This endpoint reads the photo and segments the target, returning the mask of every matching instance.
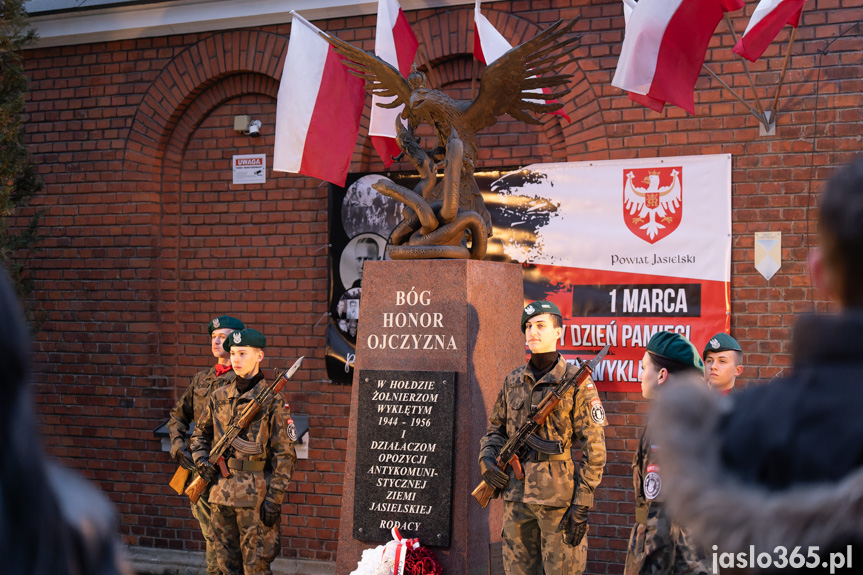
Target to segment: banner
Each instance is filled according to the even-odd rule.
[[[329,185],[329,210],[330,217],[329,308],[325,360],[328,376],[335,384],[348,385],[352,383],[363,269],[365,261],[385,259],[387,242],[391,232],[401,219],[401,203],[375,191],[370,185],[386,177],[376,174],[358,176],[349,175],[347,188],[342,188],[333,184]]]
[[[486,260],[521,263],[523,268],[525,301],[547,299],[556,303],[563,313],[564,331],[558,348],[567,360],[592,357],[608,342],[612,349],[593,374],[601,391],[640,391],[640,363],[647,342],[657,330],[681,332],[701,350],[712,335],[730,328],[731,196],[731,155],[705,155],[684,157],[539,164],[508,172],[481,171],[474,174],[494,225]],[[326,355],[327,374],[335,384],[352,384],[363,263],[371,259],[388,259],[386,249],[388,236],[401,219],[402,204],[371,189],[371,184],[385,177],[411,190],[419,182],[416,173],[350,175],[346,188],[330,185],[330,308]]]
[[[701,350],[712,335],[730,328],[731,196],[731,155],[698,156],[532,165],[506,175],[492,184],[492,191],[499,194],[501,209],[492,211],[497,237],[507,257],[524,265],[525,301],[547,299],[558,305],[564,316],[564,329],[558,349],[568,360],[593,356],[608,342],[612,348],[593,375],[601,391],[640,391],[640,364],[648,339],[659,329],[682,333]],[[509,219],[509,229],[499,225]]]

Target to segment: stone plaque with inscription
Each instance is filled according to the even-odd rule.
[[[396,526],[405,538],[417,537],[425,545],[450,546],[453,463],[455,372],[360,370],[353,524],[353,535],[357,540],[384,542],[392,538],[391,529]]]

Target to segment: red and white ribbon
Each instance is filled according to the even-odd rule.
[[[396,527],[393,527],[391,531],[393,539],[399,543],[396,549],[393,575],[404,575],[404,568],[405,562],[409,549],[417,549],[420,545],[417,538],[408,539],[404,539]]]

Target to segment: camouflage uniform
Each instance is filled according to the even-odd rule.
[[[272,527],[265,526],[260,518],[260,509],[265,497],[281,506],[291,477],[296,467],[294,444],[296,437],[288,406],[278,394],[267,408],[260,411],[238,438],[248,443],[241,447],[235,446],[226,462],[231,476],[226,478],[219,475],[209,494],[209,502],[212,507],[212,527],[219,569],[226,575],[271,575],[270,565],[279,551],[279,522]],[[228,429],[230,424],[268,383],[263,379],[242,395],[238,391],[232,377],[229,384],[214,391],[192,437],[191,448],[196,462],[208,457],[211,447]]]
[[[504,543],[504,564],[507,575],[527,575],[578,574],[583,573],[586,564],[587,536],[574,548],[563,542],[563,533],[556,531],[561,519],[571,504],[592,506],[594,491],[600,482],[606,460],[604,431],[607,421],[594,383],[589,378],[577,389],[568,391],[537,433],[542,439],[562,442],[563,454],[553,455],[534,453],[522,463],[526,479],[518,481],[511,467],[507,470],[510,476],[507,488],[503,491],[504,507],[502,538]],[[530,412],[556,384],[577,370],[559,355],[556,365],[536,382],[529,365],[517,368],[509,374],[491,412],[486,436],[480,442],[480,457],[496,457],[507,440],[527,419]],[[582,463],[579,467],[572,461],[571,448],[574,440],[581,442]]]
[[[193,421],[199,420],[206,408],[209,397],[213,390],[223,386],[233,375],[233,371],[229,370],[221,376],[216,376],[216,367],[207,370],[203,370],[195,374],[190,385],[177,402],[170,414],[170,418],[167,426],[171,440],[172,448],[180,449],[185,446],[185,435]],[[206,549],[207,575],[218,575],[219,571],[216,563],[215,550],[210,525],[211,508],[205,497],[200,497],[197,503],[191,504],[192,513],[199,523],[206,543]],[[191,471],[186,486],[197,477],[196,473]]]
[[[657,447],[650,443],[646,427],[642,432],[639,445],[632,464],[636,501],[636,523],[633,527],[629,542],[625,566],[625,575],[693,574],[708,574],[709,570],[706,558],[687,541],[686,535],[682,528],[671,521],[662,502],[661,491],[661,469],[657,459]]]

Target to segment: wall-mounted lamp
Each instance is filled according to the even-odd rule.
[[[250,116],[246,115],[240,115],[238,116],[234,116],[234,130],[242,133],[251,137],[256,137],[260,136],[260,129],[262,125],[261,120],[252,120]]]

